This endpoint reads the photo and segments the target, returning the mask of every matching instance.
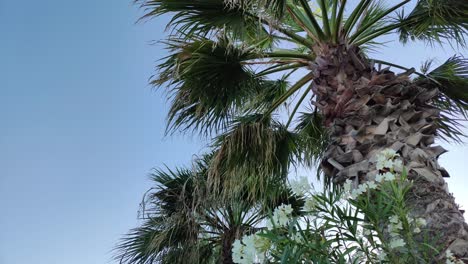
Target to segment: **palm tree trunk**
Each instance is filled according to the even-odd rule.
[[[341,185],[348,178],[360,183],[374,179],[378,172],[375,165],[376,154],[386,148],[392,148],[400,154],[408,171],[408,178],[414,182],[409,199],[412,216],[426,218],[428,232],[435,237],[441,236],[438,244],[444,247],[439,259],[445,258],[445,250],[450,249],[456,257],[468,259],[468,227],[460,210],[448,190],[444,177],[448,177],[448,173],[437,162],[438,157],[446,151],[442,147],[433,145],[438,121],[441,117],[438,109],[428,103],[433,98],[439,95],[439,90],[421,86],[409,80],[407,74],[396,75],[388,70],[376,71],[366,59],[361,56],[357,48],[344,45],[321,47],[314,70],[318,77],[313,88],[317,96],[316,104],[324,117],[331,142],[325,153],[321,166],[327,179]]]
[[[232,247],[236,237],[237,230],[233,229],[225,230],[223,234],[222,241],[222,246],[221,250],[222,250],[221,254],[222,258],[222,264],[234,264],[234,263],[232,259]]]

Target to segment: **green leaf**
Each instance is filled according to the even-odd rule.
[[[454,41],[456,43],[464,46],[466,44],[464,38],[468,32],[468,22],[467,18],[468,12],[468,2],[456,0],[419,0],[413,10],[406,16],[403,11],[399,17],[399,21],[400,25],[399,30],[400,39],[404,44],[410,40],[422,40],[432,42],[441,43],[445,40]]]

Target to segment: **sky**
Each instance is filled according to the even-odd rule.
[[[169,17],[164,17],[144,23],[135,23],[141,12],[130,0],[83,0],[79,1],[45,0],[0,1],[0,31],[2,35],[0,43],[0,212],[0,264],[95,264],[112,263],[112,249],[123,234],[138,224],[136,216],[143,193],[152,186],[148,176],[152,168],[167,165],[171,167],[189,164],[194,154],[199,154],[204,143],[195,137],[179,135],[164,136],[165,121],[168,105],[162,93],[151,88],[148,83],[157,60],[167,54],[162,45],[152,42],[164,38],[164,27]],[[374,56],[415,68],[426,58],[436,58],[440,62],[457,52],[447,48],[429,48],[421,44],[402,46],[390,42],[382,53]],[[450,171],[449,187],[459,203],[468,209],[468,195],[465,190],[463,163],[467,162],[468,145],[443,145],[451,151],[441,157],[441,164]]]

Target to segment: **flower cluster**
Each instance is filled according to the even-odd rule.
[[[375,189],[377,188],[377,184],[373,181],[369,181],[361,184],[356,188],[351,191],[352,183],[352,181],[351,180],[347,180],[344,185],[344,191],[349,193],[350,191],[350,198],[354,199],[358,197],[360,195],[368,191],[368,190]]]
[[[465,263],[461,260],[456,258],[450,250],[447,250],[446,253],[446,264],[462,264]]]
[[[391,249],[395,248],[402,247],[406,245],[405,241],[401,238],[400,237],[400,231],[404,229],[403,228],[402,222],[399,218],[398,216],[394,215],[389,218],[389,225],[387,229],[387,231],[390,235],[391,239],[389,245]],[[406,219],[408,223],[413,230],[414,233],[420,233],[421,229],[420,228],[426,225],[426,220],[423,218],[419,218],[415,219],[407,215]]]
[[[289,205],[281,204],[280,206],[275,209],[273,215],[271,219],[267,224],[267,229],[271,230],[275,227],[285,227],[289,223],[291,214],[292,214],[293,210],[291,205]]]
[[[377,160],[376,167],[378,170],[382,170],[385,168],[393,170],[401,170],[403,166],[402,161],[398,159],[395,158],[399,156],[394,149],[386,149],[382,151],[377,156]]]
[[[375,181],[371,180],[363,183],[357,186],[357,188],[352,188],[353,184],[351,180],[347,180],[344,185],[344,192],[350,194],[350,199],[356,199],[360,195],[367,192],[369,190],[376,189],[378,188],[378,184],[387,181],[392,181],[396,179],[396,175],[392,172],[396,170],[401,170],[402,166],[403,166],[401,160],[394,159],[399,156],[394,150],[390,149],[386,149],[377,155],[377,162],[376,166],[378,170],[388,169],[389,171],[382,173],[376,174]]]
[[[264,253],[269,247],[269,240],[256,234],[251,235],[243,236],[242,240],[237,240],[233,243],[232,254],[232,258],[235,263],[242,264],[250,264],[258,262],[262,263],[265,257]]]
[[[292,191],[295,195],[300,196],[305,199],[304,205],[302,209],[302,210],[306,212],[310,212],[314,209],[316,201],[312,198],[313,196],[313,187],[308,181],[307,177],[300,177],[297,179],[289,180],[289,185]]]

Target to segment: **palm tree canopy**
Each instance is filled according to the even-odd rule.
[[[139,213],[139,217],[142,222],[140,226],[132,230],[124,237],[116,248],[115,258],[122,263],[139,263],[143,264],[156,263],[218,263],[221,257],[220,252],[227,239],[231,242],[243,235],[257,230],[261,221],[265,219],[272,209],[283,203],[292,204],[296,213],[299,214],[304,202],[302,198],[294,195],[283,185],[277,185],[275,190],[263,195],[264,199],[256,202],[247,198],[246,191],[240,191],[232,195],[230,201],[217,198],[216,190],[211,190],[207,184],[208,168],[213,159],[214,155],[211,153],[195,159],[193,168],[189,169],[179,168],[175,169],[155,170],[151,177],[155,184],[144,196]]]
[[[321,87],[314,84],[319,72],[328,67],[324,57],[332,48],[341,47],[345,50],[355,49],[360,56],[367,57],[365,50],[379,44],[379,37],[388,34],[396,34],[402,42],[421,40],[434,45],[447,41],[465,48],[464,36],[468,33],[468,2],[453,0],[406,0],[395,3],[391,1],[363,0],[353,4],[346,0],[242,0],[136,0],[146,12],[142,19],[168,14],[173,17],[168,24],[169,37],[164,42],[171,53],[158,64],[158,73],[152,82],[156,86],[166,88],[171,102],[168,118],[168,132],[181,131],[195,131],[204,136],[216,136],[217,162],[213,163],[216,168],[211,170],[211,182],[226,183],[225,187],[230,186],[229,175],[245,175],[235,182],[249,182],[250,186],[267,186],[274,175],[285,175],[289,169],[289,164],[296,162],[310,166],[322,156],[328,138],[323,127],[325,117],[320,105],[314,100]],[[444,139],[460,140],[462,136],[459,125],[454,116],[468,116],[468,60],[462,57],[454,56],[441,65],[433,67],[427,62],[421,72],[388,62],[366,58],[371,63],[395,67],[415,76],[414,80],[428,88],[438,88],[440,93],[432,104],[442,111],[437,134]],[[359,62],[351,51],[349,59]],[[248,175],[266,175],[254,178]]]

